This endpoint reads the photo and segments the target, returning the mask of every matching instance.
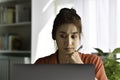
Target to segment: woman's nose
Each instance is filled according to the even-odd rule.
[[[69,37],[67,37],[65,43],[67,46],[68,46],[72,45],[72,39]]]

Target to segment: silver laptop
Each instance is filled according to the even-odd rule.
[[[92,64],[14,64],[12,68],[11,80],[94,80],[95,78],[95,74],[94,65]]]

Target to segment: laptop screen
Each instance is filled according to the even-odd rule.
[[[14,64],[12,68],[12,71],[11,80],[94,80],[95,78],[94,65],[90,64]]]

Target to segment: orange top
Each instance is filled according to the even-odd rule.
[[[94,54],[84,54],[80,53],[80,56],[84,64],[94,64],[95,66],[95,74],[97,79],[100,80],[107,80],[107,78],[104,68],[101,58]],[[53,54],[49,56],[43,58],[39,58],[35,63],[36,64],[59,64],[58,58],[58,54],[56,53],[54,54]]]

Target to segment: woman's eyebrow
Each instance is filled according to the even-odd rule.
[[[67,34],[67,32],[61,31],[59,33]],[[72,34],[78,34],[78,32],[72,32]]]
[[[78,32],[72,32],[72,34],[78,34]]]
[[[59,31],[59,33],[62,33],[67,34],[67,33],[63,31]]]

